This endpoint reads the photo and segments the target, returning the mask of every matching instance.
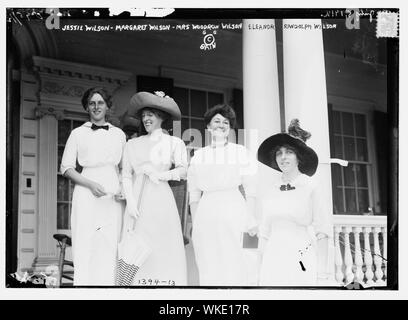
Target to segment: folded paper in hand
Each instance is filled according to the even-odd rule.
[[[248,232],[244,232],[243,235],[242,244],[243,242],[243,248],[249,249],[254,248],[258,248],[258,237],[257,235],[251,236]]]

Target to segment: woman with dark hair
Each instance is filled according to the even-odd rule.
[[[186,178],[187,164],[187,152],[183,141],[179,138],[163,133],[162,126],[164,121],[172,119],[177,120],[181,119],[181,113],[175,101],[161,92],[150,93],[146,92],[138,92],[131,98],[129,114],[133,115],[140,120],[143,127],[142,136],[131,139],[127,142],[124,150],[122,175],[123,179],[123,188],[126,200],[125,229],[132,227],[136,219],[134,231],[152,251],[137,273],[132,285],[171,285],[182,286],[187,284],[186,258],[179,214],[173,193],[168,183],[171,179],[179,181]]]
[[[201,286],[242,286],[249,285],[249,271],[243,247],[243,232],[250,232],[253,236],[256,232],[256,221],[254,217],[255,189],[255,178],[256,164],[244,146],[229,142],[228,138],[230,130],[235,124],[235,111],[227,104],[213,106],[204,116],[211,140],[210,145],[196,151],[191,161],[188,173],[188,181],[190,197],[190,205],[193,223],[192,232],[192,240],[199,273],[199,281]],[[245,192],[245,198],[238,188],[242,185]]]
[[[74,285],[114,285],[115,278],[116,250],[121,227],[122,207],[120,203],[115,200],[115,195],[120,192],[119,171],[118,166],[121,161],[123,149],[126,141],[125,134],[119,129],[106,121],[106,115],[111,105],[110,97],[104,88],[97,87],[86,90],[82,98],[82,105],[89,115],[90,120],[72,131],[67,141],[61,163],[60,172],[75,183],[72,199],[71,220],[73,258],[75,267]],[[76,170],[77,162],[83,168],[81,174]]]
[[[316,171],[318,164],[318,157],[314,150],[306,145],[306,140],[312,135],[299,127],[299,121],[295,119],[289,124],[288,133],[281,133],[271,136],[262,143],[258,150],[258,160],[271,168],[282,172],[281,179],[272,185],[261,200],[262,222],[260,226],[260,242],[259,246],[261,259],[260,266],[259,285],[264,286],[316,286],[320,280],[327,280],[328,239],[332,234],[332,223],[328,208],[325,208],[319,185],[311,178]]]
[[[144,111],[149,111],[153,113],[159,118],[162,120],[161,125],[162,130],[168,123],[172,118],[169,113],[163,111],[158,109],[146,107],[145,109],[144,107]],[[138,128],[138,136],[146,135],[150,134],[149,133],[144,125],[140,125]],[[139,119],[143,118],[142,117],[141,111],[139,111],[137,117]]]

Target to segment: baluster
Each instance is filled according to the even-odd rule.
[[[340,233],[342,229],[340,226],[335,226],[334,230],[335,254],[335,278],[338,284],[344,285],[343,281],[344,277],[343,270],[342,272],[343,261],[341,253],[340,243],[339,239]]]
[[[384,276],[385,280],[384,281],[386,285],[387,277],[387,231],[386,227],[382,227],[381,229],[383,238],[383,256],[385,260],[383,260],[384,266]]]
[[[344,256],[345,268],[346,284],[348,284],[352,282],[354,278],[353,269],[352,271],[353,265],[353,260],[351,252],[349,235],[353,228],[349,227],[344,227],[344,237],[345,241]]]
[[[364,236],[364,246],[365,250],[364,255],[364,261],[366,268],[365,276],[367,280],[366,283],[367,286],[371,286],[375,285],[373,280],[374,274],[372,270],[372,255],[369,240],[369,236],[371,231],[371,227],[365,227],[363,228]]]
[[[382,260],[381,253],[379,243],[379,234],[381,230],[381,228],[379,227],[375,227],[374,230],[374,253],[375,253],[374,257],[375,271],[376,281],[376,285],[380,285],[380,286],[384,285],[384,282],[382,278],[384,274],[382,270],[382,264],[383,258]]]
[[[362,253],[361,255],[360,236],[361,231],[362,233],[362,228],[360,227],[355,227],[353,228],[354,238],[355,248],[354,259],[356,267],[355,275],[354,280],[356,282],[363,284],[364,274],[362,268],[363,264]]]

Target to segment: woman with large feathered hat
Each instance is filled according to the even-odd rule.
[[[266,139],[260,146],[258,150],[258,160],[269,167],[282,172],[281,178],[275,183],[267,191],[261,201],[262,220],[259,233],[260,239],[259,249],[261,256],[259,280],[260,286],[316,286],[320,279],[326,279],[328,274],[327,265],[328,239],[332,233],[332,225],[328,208],[325,208],[318,183],[312,178],[318,168],[318,157],[315,151],[306,144],[306,140],[312,137],[310,133],[300,128],[298,119],[293,119],[290,124],[287,133],[276,134]]]

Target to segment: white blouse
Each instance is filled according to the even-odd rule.
[[[275,221],[283,220],[287,220],[306,227],[313,227],[315,234],[319,233],[323,233],[331,237],[332,235],[332,222],[329,208],[326,207],[319,185],[314,179],[304,174],[300,174],[290,185],[296,189],[285,191],[280,191],[281,185],[288,185],[280,179],[271,186],[269,190],[266,190],[265,195],[260,202],[260,209],[262,213],[262,221],[260,227],[260,236],[268,238]]]
[[[70,168],[76,169],[76,160],[83,167],[97,167],[109,165],[117,166],[121,160],[123,151],[126,141],[126,136],[122,130],[108,123],[109,129],[107,130],[103,129],[93,130],[91,128],[92,122],[86,122],[81,126],[72,130],[72,131],[66,143],[61,163],[60,171],[63,175]]]
[[[161,129],[155,130],[151,135],[145,135],[131,139],[126,144],[123,157],[122,179],[132,179],[132,174],[141,174],[150,168],[158,172],[167,172],[167,180],[176,180],[185,179],[188,165],[186,148],[184,142],[179,138],[163,133]],[[174,169],[168,170],[174,165]]]
[[[226,146],[216,147],[207,146],[203,148],[196,150],[194,155],[191,160],[187,178],[188,180],[188,187],[190,195],[190,203],[199,201],[203,192],[230,189],[237,189],[241,184],[245,191],[245,195],[251,197],[255,197],[256,193],[256,179],[257,163],[254,157],[251,157],[248,150],[242,145],[232,143],[228,143]]]

